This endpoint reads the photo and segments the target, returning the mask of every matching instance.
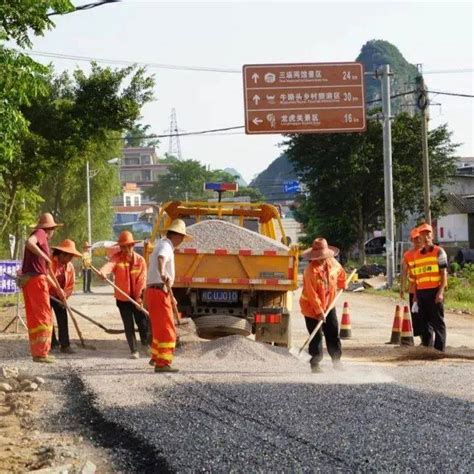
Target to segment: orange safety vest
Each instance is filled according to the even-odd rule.
[[[415,252],[413,271],[415,277],[416,289],[418,290],[431,289],[439,287],[441,280],[441,275],[438,261],[438,257],[440,250],[439,246],[434,245],[431,250],[421,253],[422,248]]]
[[[129,263],[128,259],[120,252],[112,255],[110,262],[106,263],[100,270],[106,275],[113,272],[115,276],[115,285],[131,297],[136,300],[141,297],[142,292],[145,288],[146,280],[146,266],[145,259],[140,255],[135,252],[133,252],[132,262]],[[121,293],[115,290],[115,299],[122,301],[128,301]]]
[[[417,249],[413,248],[408,250],[404,253],[403,259],[407,269],[408,285],[408,292],[414,294],[416,290],[415,277],[413,272],[414,264],[414,260],[417,250]]]
[[[344,289],[346,286],[346,275],[344,270],[334,257],[326,260],[324,267],[318,267],[311,262],[305,270],[303,277],[303,288],[299,303],[302,314],[307,317],[318,319],[327,309],[332,302],[338,289]]]
[[[64,273],[65,285],[63,290],[67,298],[73,293],[75,281],[75,273],[73,264],[69,261],[66,266],[59,264],[58,260],[53,256],[52,263],[52,270],[55,276],[57,277]],[[53,296],[60,299],[55,286],[50,283],[49,286],[49,293]]]

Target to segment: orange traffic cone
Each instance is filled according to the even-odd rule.
[[[414,346],[414,339],[411,318],[408,306],[404,306],[403,320],[402,323],[401,335],[400,344],[405,345]]]
[[[347,302],[344,302],[341,323],[340,331],[339,335],[341,339],[348,339],[352,337],[351,325],[349,311]]]
[[[390,341],[386,344],[400,344],[401,342],[402,317],[400,305],[397,305],[395,311],[395,312],[392,329],[391,337]]]

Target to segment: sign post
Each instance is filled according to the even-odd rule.
[[[354,62],[346,63],[320,63],[243,65],[245,111],[245,126],[247,134],[314,133],[356,132],[366,131],[366,122],[363,79],[364,73],[362,64]]]

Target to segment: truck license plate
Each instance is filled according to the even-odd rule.
[[[238,302],[238,291],[220,290],[206,290],[201,292],[201,298],[203,302],[228,303],[234,303]]]

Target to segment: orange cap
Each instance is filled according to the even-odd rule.
[[[411,239],[415,239],[415,238],[419,237],[420,233],[418,228],[416,227],[410,231],[410,237]]]
[[[420,235],[423,232],[433,232],[433,230],[432,226],[426,223],[422,224],[417,228]]]

